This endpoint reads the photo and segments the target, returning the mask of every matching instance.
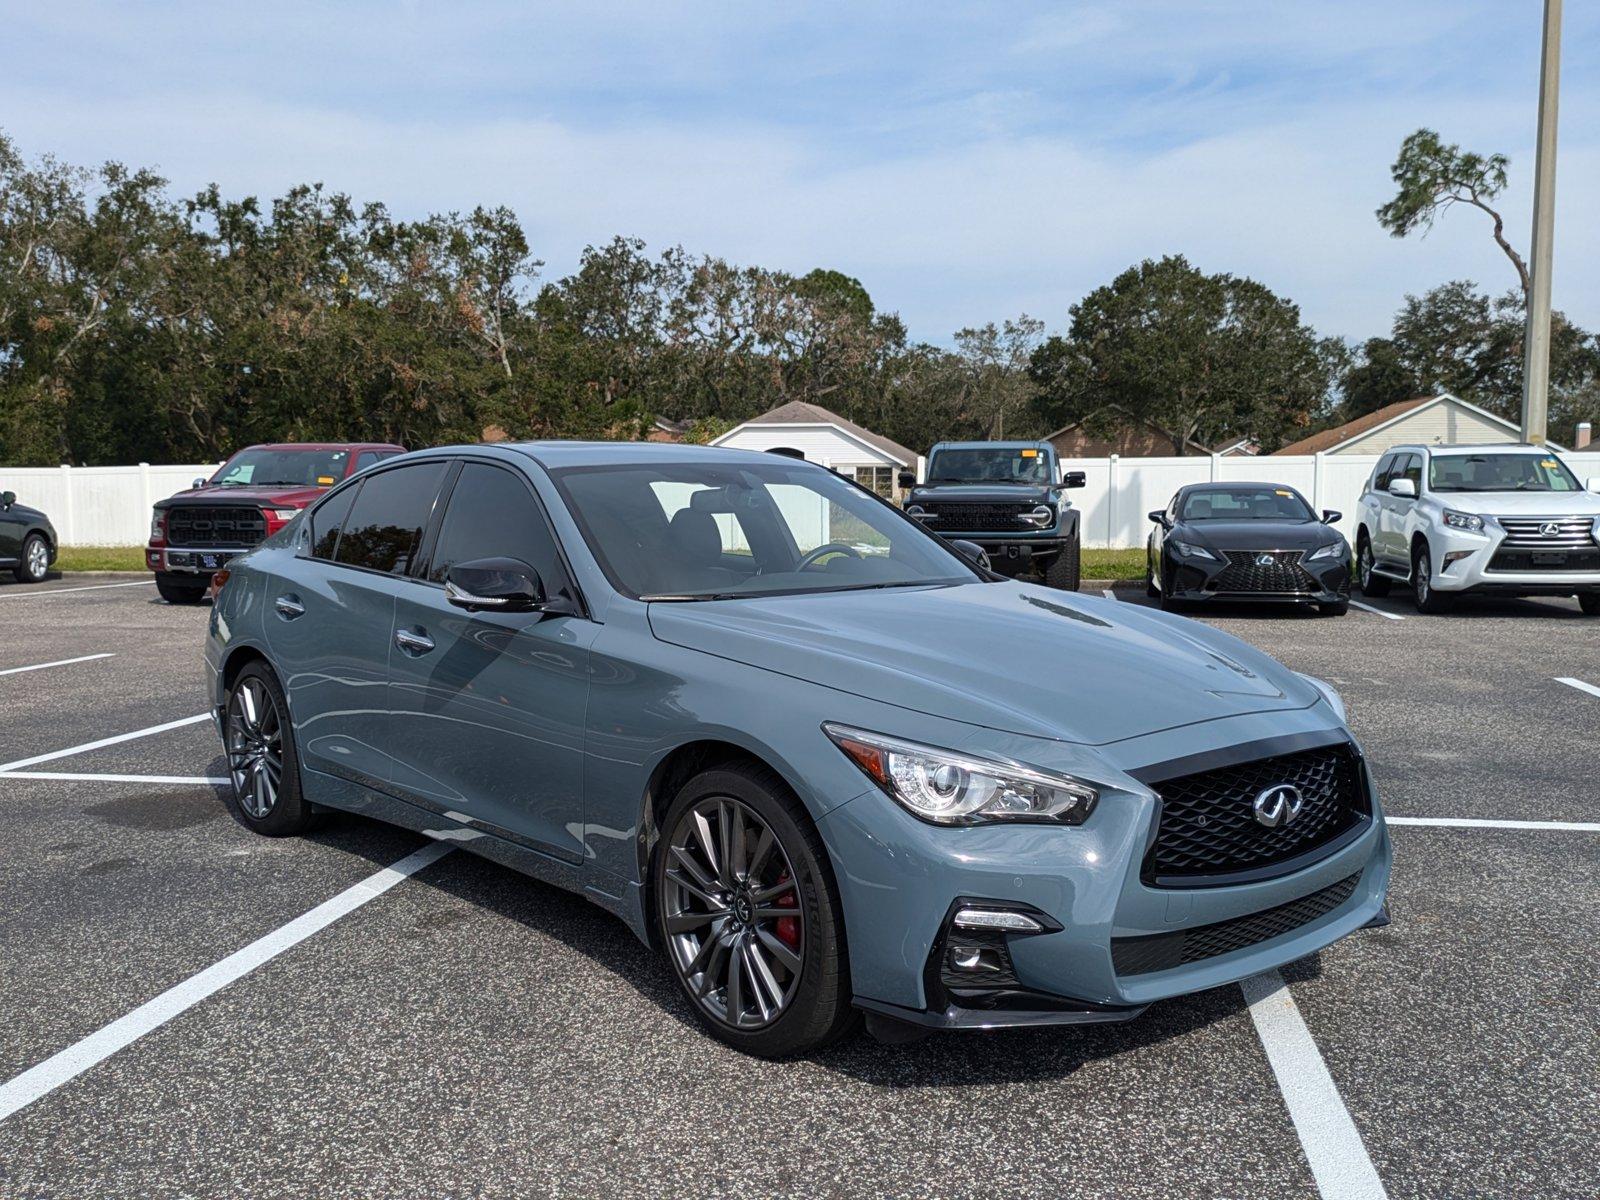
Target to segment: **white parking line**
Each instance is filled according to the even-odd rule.
[[[1392,825],[1477,828],[1493,828],[1585,832],[1600,832],[1600,822],[1573,822],[1546,820],[1516,820],[1456,818],[1406,817],[1385,815],[1386,824]]]
[[[1575,678],[1565,677],[1556,677],[1555,681],[1600,698],[1600,687]]]
[[[0,1122],[179,1015],[196,1004],[452,852],[453,846],[435,841],[370,876],[341,893],[168,990],[0,1086]]]
[[[14,761],[0,765],[0,774],[50,761],[72,756],[81,753],[186,726],[210,719],[210,713],[203,713],[194,716],[68,748]]]
[[[152,775],[106,774],[19,771],[0,771],[0,779],[18,779],[115,782],[179,785],[211,785],[230,784],[230,780],[225,777],[166,776]]]
[[[115,653],[98,653],[69,659],[4,669],[0,669],[0,676],[22,673],[114,657]]]
[[[150,580],[124,583],[79,586],[64,588],[57,588],[40,591],[30,591],[18,592],[8,590],[0,593],[0,598],[31,598],[91,590],[100,590],[114,588],[153,586],[154,578]]]
[[[1385,611],[1363,602],[1352,599],[1348,602],[1353,606],[1394,621],[1401,621],[1405,619],[1403,616]]]
[[[1328,1200],[1379,1200],[1388,1196],[1321,1055],[1280,973],[1273,969],[1240,982],[1249,1011],[1285,1101],[1321,1196]]]

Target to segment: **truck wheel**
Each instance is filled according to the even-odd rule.
[[[1390,590],[1390,581],[1375,571],[1375,562],[1369,538],[1364,530],[1358,535],[1358,581],[1363,594],[1376,598],[1386,596]]]
[[[45,579],[48,571],[49,553],[48,544],[42,535],[35,533],[29,535],[23,543],[21,560],[14,572],[16,580],[20,583],[39,583]]]
[[[1600,615],[1600,593],[1591,592],[1578,595],[1578,600],[1582,612],[1587,615]]]
[[[1439,614],[1450,608],[1450,598],[1438,592],[1432,585],[1431,555],[1427,545],[1420,543],[1413,549],[1412,564],[1414,599],[1417,610],[1425,614]]]
[[[158,592],[163,600],[171,604],[191,605],[200,603],[205,597],[207,584],[203,582],[196,584],[175,581],[157,576],[156,583]]]
[[[1060,590],[1075,591],[1079,590],[1081,557],[1080,542],[1074,540],[1060,550],[1047,568],[1045,574],[1045,582],[1047,586]]]

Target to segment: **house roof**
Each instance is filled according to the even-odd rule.
[[[1173,435],[1167,430],[1147,419],[1137,417],[1119,405],[1109,404],[1099,411],[1113,410],[1121,414],[1128,423],[1141,425],[1168,440],[1173,440]],[[1050,441],[1083,425],[1085,420],[1079,419],[1045,435],[1043,440]],[[1209,454],[1214,453],[1211,449],[1191,439],[1185,439],[1186,444],[1194,453]]]
[[[750,425],[804,425],[823,424],[835,426],[859,441],[863,442],[887,455],[901,466],[914,467],[918,456],[915,452],[818,405],[802,401],[791,401],[751,419],[713,440],[712,445],[720,445],[743,428]]]
[[[1512,435],[1512,442],[1520,438],[1521,430],[1510,421],[1449,393],[1437,393],[1394,403],[1341,425],[1309,436],[1273,452],[1277,455],[1309,455],[1328,452],[1433,405],[1446,402],[1455,404],[1503,427]]]

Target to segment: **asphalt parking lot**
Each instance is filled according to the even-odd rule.
[[[813,1060],[775,1064],[746,1059],[699,1034],[662,965],[600,909],[441,844],[348,817],[303,840],[258,839],[227,816],[214,780],[225,772],[200,695],[199,647],[207,609],[168,607],[131,579],[55,580],[31,590],[0,584],[0,1196],[862,1196],[1595,1197],[1600,1190],[1600,626],[1569,601],[1503,601],[1427,618],[1396,598],[1334,618],[1239,609],[1200,616],[1341,687],[1396,826],[1391,926],[1363,932],[1249,989],[1230,987],[1159,1005],[1128,1025],[943,1037],[892,1047],[862,1037]],[[1145,603],[1142,590],[1117,590],[1117,603]]]

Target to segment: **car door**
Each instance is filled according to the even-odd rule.
[[[1383,556],[1398,569],[1409,570],[1409,553],[1408,520],[1417,502],[1416,498],[1398,496],[1385,491]],[[1406,479],[1412,482],[1419,497],[1421,488],[1421,460],[1419,455],[1413,452],[1397,458],[1392,470],[1391,480]]]
[[[1378,493],[1376,497],[1377,515],[1377,528],[1374,538],[1374,555],[1377,560],[1391,565],[1397,561],[1396,546],[1399,542],[1396,525],[1404,520],[1405,511],[1402,507],[1402,498],[1394,496],[1389,490],[1390,483],[1401,477],[1410,457],[1409,453],[1395,453],[1390,461],[1386,472],[1381,472],[1378,481]]]
[[[566,595],[576,601],[576,589],[546,516],[528,481],[512,467],[470,459],[461,463],[429,550],[426,578],[397,598],[390,672],[390,707],[395,727],[393,790],[410,801],[439,812],[461,815],[488,831],[572,863],[582,862],[584,732],[588,693],[589,648],[599,627],[582,615],[467,611],[448,602],[443,583],[450,565],[490,557],[516,559],[536,569],[548,596]]]
[[[388,726],[388,675],[396,596],[421,584],[409,577],[449,463],[441,460],[399,466],[365,475],[331,494],[311,511],[294,566],[269,587],[268,640],[283,680],[303,765],[369,785],[384,783],[392,773],[392,736]]]
[[[15,501],[12,505],[0,506],[0,565],[14,565],[19,561],[21,552],[21,542],[25,527]],[[6,490],[0,484],[0,491]]]

